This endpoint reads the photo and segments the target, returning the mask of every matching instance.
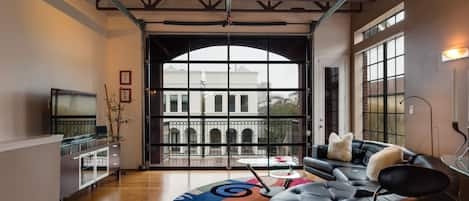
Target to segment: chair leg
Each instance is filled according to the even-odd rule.
[[[381,185],[374,193],[373,196],[373,201],[376,201],[378,196],[379,196],[379,193],[382,189]]]

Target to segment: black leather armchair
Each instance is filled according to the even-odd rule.
[[[374,194],[374,201],[376,200],[382,190],[386,190],[386,193],[391,193],[403,196],[410,197],[418,197],[427,196],[433,194],[439,193],[445,190],[450,184],[450,180],[448,176],[441,172],[433,169],[423,167],[407,165],[398,165],[383,169],[380,173],[378,179],[380,187],[376,191]]]

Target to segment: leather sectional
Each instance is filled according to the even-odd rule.
[[[313,150],[313,157],[304,157],[304,170],[327,180],[330,182],[321,182],[307,184],[294,187],[283,192],[273,197],[270,201],[359,201],[370,200],[374,191],[380,186],[377,182],[368,180],[366,174],[366,167],[371,156],[375,153],[390,145],[383,143],[367,141],[362,141],[354,140],[352,146],[352,162],[344,162],[327,159],[327,145],[314,145]],[[433,168],[434,160],[423,155],[404,149],[404,164],[409,164],[421,166],[428,168]],[[379,200],[401,200],[404,198],[394,194],[390,194],[380,198]]]

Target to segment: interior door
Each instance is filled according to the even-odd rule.
[[[327,145],[328,143],[329,135],[333,132],[338,133],[339,127],[339,68],[331,68],[327,67],[329,68],[325,68],[325,82],[324,86],[325,94],[325,120],[324,124],[325,128],[325,141]]]

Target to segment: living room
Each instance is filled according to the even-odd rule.
[[[108,200],[206,200],[266,200],[279,201],[316,200],[469,200],[469,161],[468,144],[469,96],[468,85],[469,29],[463,21],[469,17],[469,5],[463,0],[259,0],[21,0],[1,2],[1,97],[0,107],[4,114],[0,126],[0,192],[2,199],[14,201],[33,200],[99,201]]]

